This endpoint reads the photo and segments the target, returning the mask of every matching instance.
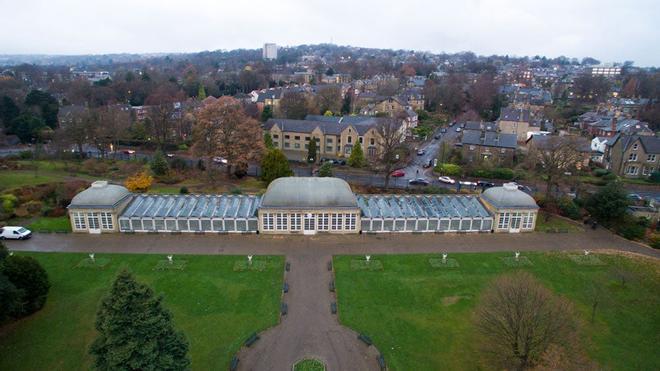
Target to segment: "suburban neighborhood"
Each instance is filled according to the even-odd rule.
[[[29,0],[9,6],[0,39],[0,370],[461,370],[660,370],[660,313],[660,56],[651,46],[658,41],[658,6],[637,1],[609,7],[590,2],[514,3],[334,4],[332,10],[301,2],[235,5],[198,0],[177,9],[150,0],[140,5],[119,2],[111,9],[67,0],[58,6]],[[613,32],[611,20],[625,12],[638,22],[633,28]],[[9,30],[37,20],[27,14],[50,14],[38,19],[51,33]],[[431,21],[430,14],[446,14],[444,22]]]

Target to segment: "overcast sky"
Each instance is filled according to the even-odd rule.
[[[391,5],[383,0],[316,1],[270,0],[203,0],[172,1],[166,0],[0,0],[0,54],[81,54],[161,52],[192,52],[208,50],[262,47],[263,42],[274,42],[280,45],[313,44],[331,42],[341,45],[447,52],[472,51],[478,54],[540,55],[577,57],[592,56],[604,62],[620,62],[633,59],[638,66],[660,66],[660,0],[490,0],[438,0],[434,1],[398,0]]]

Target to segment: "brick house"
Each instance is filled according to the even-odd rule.
[[[634,135],[626,136],[618,134],[607,142],[607,148],[605,156],[608,168],[618,175],[628,178],[644,178],[649,176],[654,172],[658,171],[660,160],[660,138],[653,136]]]
[[[461,141],[463,160],[469,162],[485,160],[491,161],[500,166],[511,166],[513,163],[517,146],[516,135],[483,130],[464,130]]]

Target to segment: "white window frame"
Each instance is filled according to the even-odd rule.
[[[648,154],[647,157],[647,162],[655,162],[656,160],[656,155],[654,154]]]
[[[343,215],[340,213],[332,213],[331,216],[331,230],[333,231],[337,231],[342,229],[342,219]]]
[[[345,217],[346,223],[346,228],[344,229],[351,230],[355,230],[356,228],[356,215],[355,213],[352,213],[348,214],[344,214],[347,216]]]
[[[502,214],[501,212],[498,221],[498,229],[508,229],[510,224],[510,220],[511,214],[508,212],[503,212]]]
[[[87,215],[87,223],[89,227],[89,229],[93,229],[96,230],[100,229],[99,213],[97,212],[88,212]]]
[[[302,230],[302,214],[300,213],[292,213],[294,214],[290,214],[291,228],[292,231],[298,231]]]
[[[288,215],[284,213],[276,213],[275,216],[275,229],[279,231],[284,231],[288,230]]]
[[[101,228],[105,230],[114,230],[112,214],[109,212],[101,212],[100,214]]]
[[[319,213],[318,216],[318,224],[317,229],[325,231],[329,230],[330,213]]]
[[[78,230],[83,230],[87,229],[86,215],[82,212],[74,212],[73,214],[74,224],[74,228]]]
[[[524,213],[523,216],[523,220],[521,228],[527,230],[529,230],[533,228],[534,220],[534,215],[533,211],[528,213]]]
[[[264,213],[262,219],[262,225],[264,230],[274,230],[274,214],[270,213]]]
[[[629,156],[628,161],[637,161],[637,153],[630,153]]]

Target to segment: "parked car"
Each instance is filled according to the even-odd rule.
[[[31,238],[32,232],[24,227],[16,226],[6,226],[1,228],[0,229],[0,239],[10,239],[23,240]]]
[[[447,129],[446,128],[442,128],[441,131],[441,133],[446,133],[447,131]]]
[[[457,132],[461,132],[463,130],[459,127],[458,127],[454,130]]]
[[[417,151],[417,155],[419,156],[423,156],[425,154],[425,150],[423,149],[418,149]]]
[[[171,153],[167,153],[166,156],[169,158],[173,158],[175,155]]]
[[[124,154],[131,155],[135,154],[137,152],[134,150],[127,149],[122,151]]]
[[[476,182],[468,181],[459,181],[459,185],[460,184],[463,186],[477,186],[477,184]]]
[[[628,198],[633,201],[641,201],[644,199],[639,194],[633,193],[631,193],[627,195]]]
[[[335,164],[341,165],[342,166],[346,165],[346,160],[335,160]]]
[[[228,160],[222,157],[216,156],[217,157],[213,157],[213,162],[219,164],[225,165],[228,164]]]
[[[401,177],[405,176],[405,172],[403,170],[399,169],[398,170],[394,170],[390,175],[392,177]]]
[[[440,137],[442,137],[440,133],[439,133],[435,135],[434,138],[434,139],[438,140],[442,138]]]
[[[447,176],[440,176],[438,179],[440,182],[448,184],[455,184],[455,180]]]
[[[492,182],[486,181],[479,180],[481,181],[477,181],[477,186],[484,188],[488,188],[493,187],[496,185]]]
[[[424,178],[417,178],[409,180],[409,185],[416,185],[427,186],[431,183],[426,179]]]

